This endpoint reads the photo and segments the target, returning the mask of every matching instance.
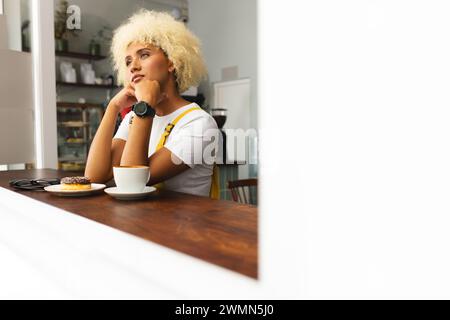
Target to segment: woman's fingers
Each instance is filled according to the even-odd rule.
[[[127,96],[130,97],[135,97],[135,92],[132,90],[127,90],[126,93]]]
[[[133,87],[129,84],[126,88],[125,96],[126,95],[128,97],[136,98],[135,97],[135,91]]]

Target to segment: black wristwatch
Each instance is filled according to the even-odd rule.
[[[155,115],[155,111],[149,104],[144,101],[140,101],[133,105],[132,109],[137,116],[142,118],[145,117],[149,116],[153,118]]]

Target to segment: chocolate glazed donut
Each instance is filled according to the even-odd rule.
[[[78,176],[76,177],[65,177],[61,179],[61,183],[64,184],[90,184],[91,182],[89,178],[85,177]]]
[[[65,190],[86,190],[91,189],[91,182],[89,178],[85,177],[78,176],[76,177],[65,177],[61,179],[62,189]]]

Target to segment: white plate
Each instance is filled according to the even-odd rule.
[[[91,189],[87,190],[63,190],[61,184],[48,186],[43,189],[47,191],[54,194],[60,196],[72,197],[85,196],[90,195],[104,189],[107,186],[103,184],[99,184],[93,183],[91,185]]]
[[[115,198],[121,200],[132,200],[141,199],[146,197],[153,192],[157,190],[155,187],[147,186],[146,186],[142,192],[127,192],[119,191],[117,187],[111,187],[104,190],[106,193]]]

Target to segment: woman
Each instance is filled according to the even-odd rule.
[[[210,192],[214,158],[214,150],[210,146],[217,134],[217,125],[211,116],[196,105],[183,99],[180,94],[192,86],[198,85],[206,73],[198,39],[180,22],[175,21],[169,14],[143,10],[131,17],[115,31],[111,50],[119,81],[125,86],[110,102],[90,148],[85,173],[93,182],[105,183],[113,177],[112,170],[113,166],[126,166],[145,165],[150,167],[150,185],[163,183],[164,187],[171,190],[199,195],[208,196]],[[113,138],[116,120],[119,112],[133,104],[133,110],[123,120],[117,132]]]

